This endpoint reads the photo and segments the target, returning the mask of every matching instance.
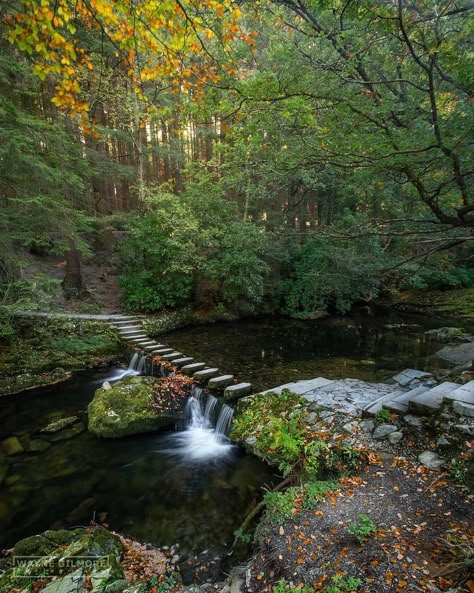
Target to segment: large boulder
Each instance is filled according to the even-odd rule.
[[[157,393],[160,389],[161,378],[140,377],[126,377],[113,385],[111,389],[100,388],[96,392],[92,401],[88,407],[88,430],[101,438],[116,438],[136,434],[150,432],[169,426],[176,422],[178,411],[177,407],[173,405],[156,406]]]
[[[119,561],[124,548],[119,537],[99,527],[70,530],[49,531],[22,540],[15,545],[12,556],[7,558],[3,567],[4,572],[0,574],[0,593],[6,593],[16,589],[21,590],[27,582],[42,581],[36,590],[51,593],[87,593],[86,584],[87,576],[94,587],[95,592],[113,591],[117,593],[126,587],[125,575]]]

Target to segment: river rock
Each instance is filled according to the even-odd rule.
[[[48,582],[41,592],[54,593],[86,593],[85,582],[86,576],[90,574],[93,593],[117,593],[126,587],[123,569],[119,563],[120,556],[123,551],[123,545],[118,537],[101,528],[96,527],[71,530],[48,531],[19,541],[15,546],[13,552],[13,556],[40,556],[42,560],[20,567],[7,567],[0,579],[0,590],[21,589],[27,577],[52,568],[51,575],[58,575],[58,558],[62,559],[62,570],[66,572]],[[80,558],[87,558],[87,563],[80,567]]]
[[[430,469],[435,470],[439,470],[446,464],[445,459],[440,456],[434,451],[427,450],[420,454],[418,457],[419,462]]]
[[[474,426],[468,425],[470,424],[458,424],[454,426],[455,430],[462,433],[463,434],[472,437],[474,437]]]
[[[396,425],[389,424],[385,424],[385,423],[376,427],[372,435],[372,439],[378,440],[382,439],[386,437],[390,434],[398,430]]]
[[[360,423],[360,427],[363,432],[367,434],[371,434],[373,431],[375,427],[375,423],[373,420],[367,419],[369,420],[365,420]]]
[[[76,437],[84,431],[85,427],[82,422],[77,424],[66,430],[62,430],[58,432],[46,435],[47,441],[55,442],[69,440]]]
[[[465,343],[454,346],[446,346],[436,353],[437,357],[460,366],[466,366],[472,363],[474,359],[474,342],[468,342],[470,343]]]
[[[48,449],[51,445],[52,444],[48,441],[43,439],[32,439],[29,444],[28,451],[34,453],[38,452],[42,452]]]
[[[16,436],[12,436],[2,441],[1,445],[3,450],[7,455],[11,456],[20,454],[24,452],[24,448],[20,441]]]
[[[399,431],[395,431],[395,432],[390,433],[387,438],[390,443],[390,444],[394,445],[399,443],[403,438],[403,432]]]
[[[418,428],[423,426],[423,422],[421,418],[410,414],[408,414],[403,417],[403,421],[407,424],[413,427],[417,427]]]
[[[351,434],[357,431],[359,426],[359,422],[354,420],[347,423],[342,426],[343,430],[348,433]]]
[[[154,409],[154,389],[159,387],[160,379],[149,377],[137,376],[133,377],[126,377],[116,382],[110,390],[98,389],[88,407],[88,430],[101,438],[115,438],[154,431],[171,425],[177,420],[177,410],[166,412],[159,412]],[[163,401],[163,410],[167,403]]]
[[[451,327],[443,327],[435,329],[426,331],[425,335],[429,336],[441,342],[467,342],[471,341],[472,337],[468,334],[461,328]]]
[[[440,447],[446,447],[450,445],[451,445],[451,441],[448,439],[443,435],[441,435],[437,440],[436,444]]]
[[[58,432],[71,425],[79,421],[79,418],[76,416],[69,416],[71,417],[62,418],[58,420],[54,421],[50,423],[45,427],[40,430],[41,433],[54,433]]]

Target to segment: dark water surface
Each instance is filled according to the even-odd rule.
[[[100,440],[86,431],[68,440],[53,442],[46,451],[0,458],[0,548],[12,546],[19,539],[47,529],[86,525],[95,517],[107,523],[112,529],[157,545],[172,545],[179,542],[181,555],[198,554],[206,549],[218,553],[233,541],[233,533],[240,525],[251,504],[262,496],[262,487],[276,480],[274,473],[264,464],[235,446],[226,451],[226,456],[209,461],[189,460],[166,452],[174,447],[173,435],[169,433],[149,434],[115,440]],[[53,420],[70,415],[79,415],[85,424],[85,410],[95,391],[113,372],[109,370],[101,372],[82,372],[66,383],[31,391],[24,394],[0,398],[0,440],[17,434],[28,449],[28,442],[39,441],[37,431]]]
[[[224,372],[236,375],[240,381],[250,381],[258,391],[302,379],[310,379],[320,376],[332,379],[343,378],[356,378],[369,381],[383,381],[405,367],[423,369],[449,365],[434,359],[431,355],[443,346],[424,335],[425,330],[445,326],[464,326],[460,321],[433,319],[417,316],[394,315],[373,317],[365,315],[310,321],[275,318],[269,318],[216,324],[208,326],[186,328],[168,334],[162,338],[175,349]],[[403,328],[388,328],[399,323],[406,324]]]
[[[72,438],[48,443],[37,431],[57,418],[78,414],[86,425],[85,412],[96,388],[115,371],[81,372],[68,382],[0,399],[0,440],[14,435],[19,437],[26,449],[25,453],[9,457],[0,455],[0,547],[9,547],[19,539],[46,529],[86,525],[94,518],[108,524],[110,528],[156,545],[180,544],[180,553],[186,557],[206,551],[221,553],[232,541],[234,532],[253,503],[261,497],[262,487],[278,480],[265,464],[234,447],[212,461],[194,460],[169,454],[177,440],[169,433],[157,433],[111,441],[98,439],[85,430]],[[260,319],[185,329],[165,336],[168,344],[193,357],[253,383],[256,389],[268,388],[292,381],[320,376],[331,378],[351,377],[369,380],[383,380],[406,367],[423,369],[437,365],[431,355],[442,346],[423,335],[426,329],[456,323],[408,317],[355,317],[315,321],[299,321],[280,319]],[[47,446],[47,451],[31,452],[33,446]],[[71,434],[67,430],[56,434],[60,439]],[[409,324],[402,328],[388,327],[398,323]]]

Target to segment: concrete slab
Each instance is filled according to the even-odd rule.
[[[252,385],[249,383],[242,383],[233,385],[226,388],[224,392],[224,400],[229,401],[234,400],[245,396],[251,393],[252,389]]]
[[[454,364],[464,366],[474,361],[474,342],[470,342],[454,346],[446,346],[436,353],[437,357],[450,362]]]
[[[183,367],[183,366],[191,364],[194,360],[192,357],[184,357],[180,358],[173,360],[173,364],[179,368]]]
[[[445,396],[445,401],[453,401],[455,400],[474,405],[474,380],[467,383],[458,387],[456,390],[452,391]]]
[[[166,354],[161,356],[161,359],[165,361],[169,361],[170,362],[180,358],[184,356],[183,355],[181,352],[177,352],[173,351],[172,353]]]
[[[294,393],[302,395],[330,384],[335,382],[322,377],[319,377],[311,380],[304,380],[290,383],[286,384],[267,390],[261,393],[274,393],[279,395],[285,389],[290,391]]]
[[[444,382],[412,398],[409,403],[409,409],[422,414],[432,414],[441,407],[444,397],[457,388],[459,384],[451,382]]]
[[[458,400],[454,400],[452,408],[454,412],[463,416],[474,418],[474,405]]]
[[[234,379],[234,375],[222,375],[210,379],[208,385],[209,389],[221,389],[226,387],[232,384]]]
[[[181,368],[181,372],[185,373],[184,374],[192,376],[195,372],[202,370],[207,366],[205,365],[207,364],[198,362],[199,363],[194,363],[186,365],[185,365]]]
[[[420,381],[432,377],[431,373],[426,372],[414,369],[407,368],[393,377],[393,380],[399,385],[403,387],[407,387],[411,382],[416,381]]]

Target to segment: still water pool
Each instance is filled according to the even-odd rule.
[[[443,346],[423,334],[426,330],[444,326],[463,326],[459,321],[434,319],[425,317],[392,315],[375,317],[357,314],[351,317],[331,318],[312,321],[277,318],[268,318],[216,324],[210,326],[185,328],[160,337],[177,350],[219,369],[223,372],[234,374],[241,380],[251,382],[256,390],[262,390],[294,381],[322,376],[330,379],[345,378],[356,378],[369,381],[383,381],[405,367],[423,369],[447,366],[431,356]]]
[[[156,545],[178,545],[181,559],[190,559],[204,552],[207,558],[224,553],[232,543],[234,531],[239,527],[245,515],[262,496],[262,488],[279,480],[266,465],[230,443],[220,444],[215,451],[205,455],[188,455],[188,443],[176,438],[180,433],[169,432],[143,435],[111,441],[98,439],[84,430],[81,434],[67,440],[46,443],[47,450],[0,458],[0,477],[4,476],[0,489],[0,548],[12,546],[18,539],[49,529],[86,525],[93,519],[105,523],[112,529]],[[27,448],[39,444],[37,430],[58,418],[77,414],[86,424],[85,411],[95,391],[103,381],[119,373],[109,370],[105,372],[82,372],[66,383],[0,399],[0,440],[12,435],[18,435]],[[208,435],[201,429],[191,444],[201,447],[209,446]],[[59,438],[70,431],[56,433]]]
[[[103,380],[120,377],[120,369],[79,373],[68,382],[18,395],[0,398],[0,440],[16,435],[27,449],[23,454],[0,457],[0,547],[9,547],[21,538],[49,529],[86,525],[94,519],[108,525],[112,529],[159,546],[179,544],[180,557],[198,566],[195,556],[224,557],[243,518],[261,496],[263,487],[279,480],[266,465],[229,443],[212,448],[208,455],[209,434],[204,431],[193,433],[157,433],[110,441],[98,439],[86,431],[65,440],[47,441],[39,438],[38,431],[52,420],[78,414],[85,428],[87,406]],[[356,316],[318,321],[299,321],[269,318],[185,329],[168,334],[165,339],[174,348],[252,383],[256,389],[268,388],[299,379],[352,377],[368,380],[383,380],[404,368],[432,368],[438,364],[431,355],[442,346],[424,335],[425,329],[455,324],[451,321],[394,316],[379,318]],[[71,436],[69,431],[63,431],[49,438]]]

